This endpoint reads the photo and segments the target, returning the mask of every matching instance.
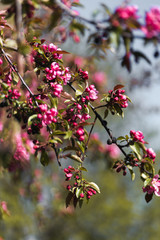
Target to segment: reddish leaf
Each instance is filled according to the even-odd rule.
[[[114,91],[118,89],[120,89],[126,86],[119,84],[114,87]]]

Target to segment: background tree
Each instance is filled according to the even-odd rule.
[[[155,45],[155,57],[158,56],[158,47],[160,26],[159,13],[159,8],[153,8],[147,12],[143,23],[139,22],[138,10],[135,6],[121,5],[112,13],[106,5],[102,5],[104,16],[99,20],[95,19],[91,20],[82,17],[72,7],[82,5],[77,1],[17,1],[2,1],[2,4],[9,4],[0,13],[1,47],[1,95],[1,130],[1,214],[2,218],[1,231],[2,239],[14,239],[23,238],[30,239],[32,235],[38,239],[51,239],[56,236],[68,239],[72,237],[76,239],[98,237],[104,239],[108,236],[114,239],[130,236],[133,231],[133,238],[140,239],[139,225],[135,224],[134,219],[141,221],[143,214],[147,217],[145,210],[137,214],[133,214],[135,208],[141,204],[131,200],[134,190],[121,176],[130,173],[133,181],[139,170],[142,183],[137,183],[140,188],[143,186],[146,202],[150,201],[154,194],[159,196],[160,177],[155,171],[155,154],[152,148],[148,148],[142,132],[131,130],[129,134],[124,136],[115,136],[109,126],[109,122],[114,120],[115,115],[123,117],[125,108],[127,108],[131,98],[126,96],[122,80],[108,92],[105,74],[97,69],[97,59],[104,58],[108,49],[116,51],[123,46],[125,52],[121,59],[121,65],[131,72],[133,62],[138,63],[140,59],[144,59],[147,63],[151,63],[150,59],[142,52],[136,49],[134,43],[137,38],[142,40],[145,44],[150,43]],[[80,35],[84,35],[88,29],[93,29],[88,38],[92,53],[88,58],[70,56],[68,52],[56,47],[56,42],[64,42],[70,37],[76,42],[80,42]],[[104,133],[104,141],[94,132],[98,121]],[[74,207],[81,206],[85,198],[94,200],[82,209],[75,212]],[[147,226],[155,236],[159,231],[146,221]],[[65,209],[64,202],[67,187],[68,194]],[[96,218],[90,218],[90,211],[94,212]],[[140,31],[143,35],[135,35],[135,29]],[[65,59],[66,63],[62,62],[62,55],[66,55]],[[105,194],[97,196],[101,189]],[[111,166],[115,172],[110,172]],[[62,180],[65,174],[66,182]],[[74,206],[69,206],[72,201]],[[125,216],[122,223],[122,215]],[[97,224],[97,218],[101,219]]]

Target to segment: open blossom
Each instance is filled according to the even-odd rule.
[[[146,142],[143,140],[144,137],[142,132],[141,131],[137,131],[131,130],[130,133],[131,137],[133,137],[133,141],[138,142],[138,141],[144,143]]]
[[[159,174],[155,175],[151,183],[152,183],[152,184],[154,188],[154,192],[156,196],[160,196],[160,184],[159,175],[157,175]]]
[[[141,28],[144,33],[146,34],[146,37],[151,38],[156,36],[160,34],[160,7],[155,7],[151,8],[149,12],[146,13],[145,20],[145,25]]]
[[[95,100],[99,97],[97,96],[98,92],[95,87],[94,85],[91,85],[85,89],[85,93],[86,91],[89,95],[89,99],[88,100],[94,101]]]
[[[146,187],[143,187],[143,192],[147,192],[149,194],[153,194],[153,192],[156,196],[160,196],[160,182],[159,175],[158,174],[154,176],[151,182],[151,185],[147,185]]]

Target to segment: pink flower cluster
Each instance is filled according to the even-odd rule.
[[[159,35],[160,33],[160,7],[155,7],[151,8],[149,12],[146,13],[145,20],[145,26],[142,26],[142,30],[146,35],[146,37],[151,38]]]
[[[69,167],[64,169],[64,170],[66,178],[66,181],[72,180],[71,179],[73,175],[72,171],[73,172],[76,170],[71,166],[67,166]],[[68,190],[69,190],[69,189],[68,188]]]
[[[12,99],[18,99],[21,95],[21,93],[16,89],[10,90],[12,89],[8,90],[9,95],[11,98]]]
[[[59,48],[55,45],[52,43],[48,44],[50,45],[44,44],[42,46],[43,51],[44,49],[45,54],[50,53],[51,53],[54,59],[62,59],[63,54],[57,52],[62,50],[60,49],[62,48]]]
[[[158,173],[157,176],[156,174],[152,180],[151,185],[152,186],[148,185],[145,187],[143,187],[143,192],[147,192],[149,194],[153,194],[153,192],[156,196],[160,196],[160,181]]]
[[[97,99],[98,98],[97,93],[98,95],[98,92],[95,87],[94,85],[91,85],[85,89],[85,92],[89,94],[89,96],[86,96],[85,99],[88,100],[93,101]]]
[[[79,141],[84,141],[85,137],[85,133],[83,127],[84,126],[81,126],[77,129],[76,134],[76,135]]]
[[[150,149],[146,149],[146,153],[147,155],[145,156],[151,159],[154,161],[155,161],[156,155],[152,148],[148,148]]]
[[[146,143],[145,142],[143,139],[144,137],[142,132],[140,131],[136,131],[132,130],[131,129],[130,134],[133,139],[133,141],[138,142]]]
[[[51,82],[50,85],[53,90],[53,93],[52,94],[56,97],[60,97],[61,91],[62,93],[63,88],[61,84]]]
[[[97,193],[94,189],[90,188],[89,189],[86,193],[87,194],[87,198],[90,199],[93,194],[95,195]]]
[[[48,108],[47,104],[43,104],[39,105],[39,107],[41,111],[42,114],[38,114],[37,116],[39,120],[40,119],[42,120],[42,124],[44,125],[48,125],[52,123],[53,121],[53,123],[57,122],[57,119],[55,118],[58,114],[58,111],[54,108],[52,108],[48,110]]]
[[[14,159],[18,161],[23,162],[29,161],[30,154],[29,153],[26,149],[23,144],[21,135],[19,134],[18,133],[15,137],[16,145],[16,149],[14,155]]]
[[[66,110],[66,117],[65,117],[72,126],[72,127],[76,127],[80,124],[83,123],[90,118],[89,114],[88,114],[84,112],[86,107],[87,107],[84,103],[84,110],[82,106],[82,105],[78,103],[74,103],[74,104],[70,106],[70,108]]]
[[[138,17],[137,13],[138,9],[138,7],[136,6],[126,6],[124,7],[118,7],[115,11],[115,12],[118,16],[120,18],[126,20],[130,18],[135,19],[135,21]]]
[[[62,79],[64,84],[66,85],[67,83],[71,78],[71,72],[70,74],[69,69],[67,66],[66,68],[62,70],[58,63],[54,62],[53,61],[50,68],[46,67],[48,68],[45,68],[46,75],[46,79],[50,81],[56,80],[56,78],[58,78]]]
[[[128,107],[128,100],[126,96],[125,94],[124,96],[125,90],[117,89],[119,90],[114,91],[112,90],[108,91],[109,93],[112,97],[113,100],[114,98],[114,103],[117,103],[121,106],[119,107],[126,108]]]
[[[88,71],[83,71],[82,69],[78,69],[80,70],[78,71],[80,76],[83,80],[87,80],[88,78]]]

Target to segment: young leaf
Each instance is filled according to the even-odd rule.
[[[145,196],[145,199],[147,203],[151,201],[153,196],[153,194],[148,194],[148,192]]]
[[[83,162],[80,157],[76,156],[78,155],[68,154],[67,156],[72,159],[78,162],[82,163]]]
[[[28,118],[28,125],[29,127],[32,123],[32,120],[35,118],[37,118],[37,114],[35,114],[31,116]]]
[[[47,166],[49,163],[49,158],[47,152],[44,150],[42,150],[40,161],[43,166]]]
[[[69,192],[66,198],[66,209],[70,204],[74,194],[71,192]]]
[[[98,192],[99,193],[100,193],[100,189],[97,184],[93,182],[89,182],[88,185]]]
[[[142,158],[140,150],[141,149],[138,143],[136,142],[135,141],[133,145],[131,144],[129,144],[130,147],[134,152],[139,160],[143,159]]]
[[[119,84],[114,87],[114,91],[116,91],[116,90],[126,87],[123,85]]]

